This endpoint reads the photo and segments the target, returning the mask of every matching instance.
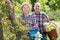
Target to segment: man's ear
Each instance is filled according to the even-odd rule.
[[[34,8],[35,10],[35,5]]]

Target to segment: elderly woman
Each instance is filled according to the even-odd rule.
[[[29,24],[29,25],[30,33],[29,31],[30,36],[37,33],[39,28],[38,27],[36,23],[36,21],[34,17],[30,15],[29,14],[30,8],[29,3],[28,5],[25,1],[24,3],[22,3],[21,9],[22,11],[22,15],[21,16],[23,20],[24,20],[23,25],[28,24]],[[34,36],[33,37],[34,39]],[[31,40],[32,40],[32,39],[31,38]]]

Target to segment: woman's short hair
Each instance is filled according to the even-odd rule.
[[[28,6],[30,10],[30,7],[28,3],[27,2],[23,2],[21,6],[21,11],[22,9],[26,4]]]

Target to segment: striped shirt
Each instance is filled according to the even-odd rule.
[[[38,26],[42,33],[45,31],[43,24],[45,22],[49,22],[49,18],[48,17],[44,12],[40,12],[40,15],[36,15],[35,12],[32,12],[31,17],[32,15],[34,20],[35,18],[35,22],[39,25]]]
[[[31,30],[39,29],[38,25],[36,24],[35,17],[30,15],[29,15],[26,17],[25,18],[22,14],[21,16],[23,20],[24,20],[23,25],[28,24],[29,24],[30,31]]]

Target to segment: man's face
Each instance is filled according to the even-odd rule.
[[[34,7],[35,12],[39,12],[40,10],[40,5],[39,4],[35,4]]]

